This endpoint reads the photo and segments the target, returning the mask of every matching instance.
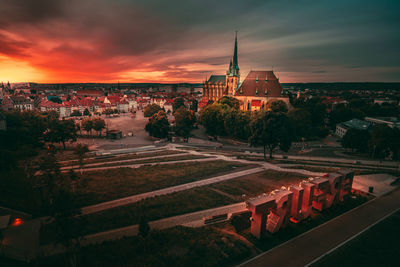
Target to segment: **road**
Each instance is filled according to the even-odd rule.
[[[377,198],[346,213],[301,235],[256,257],[240,265],[248,267],[281,266],[291,267],[292,266],[305,266],[326,253],[340,245],[386,216],[400,208],[400,188],[390,193],[379,198]]]

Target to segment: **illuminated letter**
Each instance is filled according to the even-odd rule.
[[[293,193],[292,201],[291,210],[290,216],[291,214],[291,221],[296,223],[300,221],[301,219],[301,213],[303,198],[304,189],[298,186],[292,186],[288,189]]]
[[[339,196],[341,187],[342,179],[343,175],[342,175],[338,173],[330,173],[325,177],[328,179],[330,188],[329,192],[326,197],[326,208],[328,208],[339,201]]]
[[[329,183],[328,179],[320,177],[318,177],[311,181],[315,186],[312,205],[314,209],[321,211],[325,208],[326,199],[326,195],[329,191]]]
[[[281,227],[285,227],[288,222],[290,218],[291,206],[293,193],[290,191],[286,190],[283,190],[279,191],[274,195],[276,203],[276,207],[271,209],[271,211],[269,215],[268,214],[267,226],[267,230],[272,233],[274,233],[278,231]]]
[[[338,172],[343,175],[342,181],[341,184],[341,188],[339,196],[339,200],[342,201],[343,201],[345,197],[350,195],[352,187],[352,185],[354,177],[354,172],[350,170],[342,169],[338,171]]]
[[[247,207],[252,213],[251,232],[256,238],[261,239],[264,234],[266,228],[267,218],[268,213],[271,208],[275,207],[275,198],[270,196],[265,196],[263,197],[258,198],[254,199],[251,199],[246,202],[247,206]]]
[[[302,205],[301,212],[301,220],[303,220],[310,216],[310,215],[312,208],[312,202],[314,193],[315,185],[311,183],[307,182],[303,182],[302,184],[301,182],[301,187],[304,189]]]

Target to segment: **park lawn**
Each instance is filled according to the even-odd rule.
[[[81,176],[79,173],[80,183],[77,189],[77,201],[80,206],[84,206],[116,199],[168,187],[191,182],[227,173],[236,170],[250,167],[237,162],[228,162],[220,160],[205,162],[195,162],[171,164],[165,165],[143,166],[135,169],[129,168],[120,168],[89,172],[84,172]]]
[[[102,244],[85,247],[80,248],[77,254],[78,262],[78,266],[113,266],[117,267],[128,266],[223,266],[233,266],[244,259],[255,255],[256,253],[253,247],[238,239],[234,235],[223,233],[220,230],[210,226],[199,228],[193,228],[179,226],[163,230],[151,230],[145,239],[141,236],[127,237],[119,240],[103,242]],[[58,255],[39,260],[35,266],[64,266],[68,258],[64,255]]]
[[[371,228],[346,244],[340,247],[311,266],[390,266],[394,266],[398,265],[398,257],[400,250],[399,244],[400,228],[400,211],[397,212]]]
[[[139,202],[114,208],[99,212],[82,216],[84,223],[82,226],[82,235],[105,231],[131,225],[138,224],[140,215],[144,211],[148,220],[151,221],[174,216],[236,203],[244,201],[249,196],[255,196],[279,188],[277,185],[291,181],[299,181],[303,178],[300,174],[286,173],[282,173],[274,171],[268,171],[257,174],[249,175],[245,177],[229,180],[206,186],[199,187],[166,195],[145,199]],[[42,242],[46,243],[50,242],[55,234],[51,234],[53,226],[49,225],[43,228],[42,235]],[[247,194],[246,198],[241,197],[243,194]],[[268,186],[269,182],[272,185]]]
[[[106,163],[112,161],[131,159],[145,158],[150,157],[169,155],[177,154],[181,154],[184,152],[169,150],[161,150],[161,151],[145,153],[134,153],[115,155],[109,158],[95,158],[91,157],[84,160],[84,164],[105,162]],[[72,161],[61,162],[60,165],[61,167],[68,166],[76,165],[78,164],[78,160],[70,160]]]
[[[79,217],[82,219],[81,234],[85,235],[109,230],[131,225],[138,224],[141,214],[144,214],[149,221],[151,221],[174,216],[207,209],[231,204],[236,202],[234,200],[224,195],[218,193],[206,187],[198,187],[192,189],[160,196],[145,199],[135,203],[118,207],[95,213],[86,215]],[[55,231],[53,223],[41,227],[41,243],[45,244],[53,241],[55,236]]]
[[[212,188],[222,191],[228,194],[233,195],[239,199],[241,199],[244,194],[246,199],[249,197],[253,197],[263,193],[268,193],[283,186],[287,187],[291,185],[297,184],[308,177],[301,174],[288,172],[281,172],[270,170],[266,171],[257,173],[249,175],[226,182],[219,183],[211,185],[211,189]]]
[[[101,165],[97,165],[92,167],[100,167],[115,166],[119,166],[136,164],[151,163],[162,162],[166,162],[182,160],[199,159],[208,158],[208,157],[200,155],[193,155],[188,154],[184,155],[179,155],[171,157],[159,158],[148,159],[133,161],[118,163],[108,162]],[[89,165],[88,168],[92,168]]]

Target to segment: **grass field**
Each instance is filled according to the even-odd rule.
[[[137,169],[127,168],[121,168],[99,171],[87,172],[80,175],[80,184],[77,190],[77,200],[80,205],[84,206],[107,201],[128,196],[155,190],[180,184],[191,182],[234,170],[245,165],[235,162],[228,162],[217,160],[209,162],[200,162],[180,163],[168,165],[143,166]]]
[[[108,162],[103,162],[105,163],[97,166],[97,164],[95,167],[117,166],[130,165],[135,164],[152,163],[161,162],[165,162],[183,160],[198,159],[207,158],[207,157],[200,155],[189,155],[191,154],[185,155],[179,155],[178,153],[178,155],[171,157],[160,158],[148,159],[138,160],[126,162],[118,163],[113,163],[112,161]]]
[[[235,237],[237,236],[221,232],[219,229],[213,227],[193,228],[179,226],[163,230],[153,230],[144,238],[140,236],[129,237],[114,241],[105,242],[99,245],[94,245],[81,248],[77,254],[78,266],[162,266],[232,266],[246,258],[256,254],[252,246]],[[29,265],[9,265],[12,266],[68,266],[68,259],[67,255],[58,255],[34,262]],[[16,262],[8,261],[12,264]]]
[[[83,216],[85,222],[82,228],[82,234],[94,233],[135,224],[139,223],[140,214],[145,213],[146,217],[151,221],[197,211],[231,204],[243,201],[250,196],[255,196],[272,190],[291,183],[300,181],[305,178],[300,175],[291,173],[284,173],[273,171],[267,171],[206,186],[191,189],[166,195],[146,199],[139,202]],[[48,243],[53,239],[52,226],[49,225],[43,228],[42,237],[42,243]],[[246,193],[245,199],[241,196]]]
[[[150,157],[169,155],[177,154],[178,155],[183,153],[179,151],[165,150],[160,150],[162,151],[143,153],[135,153],[116,155],[112,157],[108,158],[88,158],[84,159],[84,164],[105,162],[106,163],[112,161],[131,159],[145,158]],[[75,160],[64,161],[66,162],[61,162],[60,166],[67,166],[76,165],[78,164],[78,160],[73,159]]]

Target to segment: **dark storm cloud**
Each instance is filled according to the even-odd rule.
[[[244,77],[250,69],[268,69],[273,66],[282,74],[282,80],[302,79],[306,80],[364,80],[368,78],[398,80],[395,76],[400,71],[400,35],[399,2],[386,0],[381,1],[363,0],[334,1],[322,0],[275,1],[263,0],[233,1],[189,0],[183,1],[143,0],[0,0],[0,54],[13,58],[29,58],[29,64],[63,80],[62,72],[81,79],[115,79],[130,72],[164,72],[162,79],[179,77],[192,81],[200,80],[212,72],[224,73],[232,53],[234,32],[239,29],[239,63]]]

